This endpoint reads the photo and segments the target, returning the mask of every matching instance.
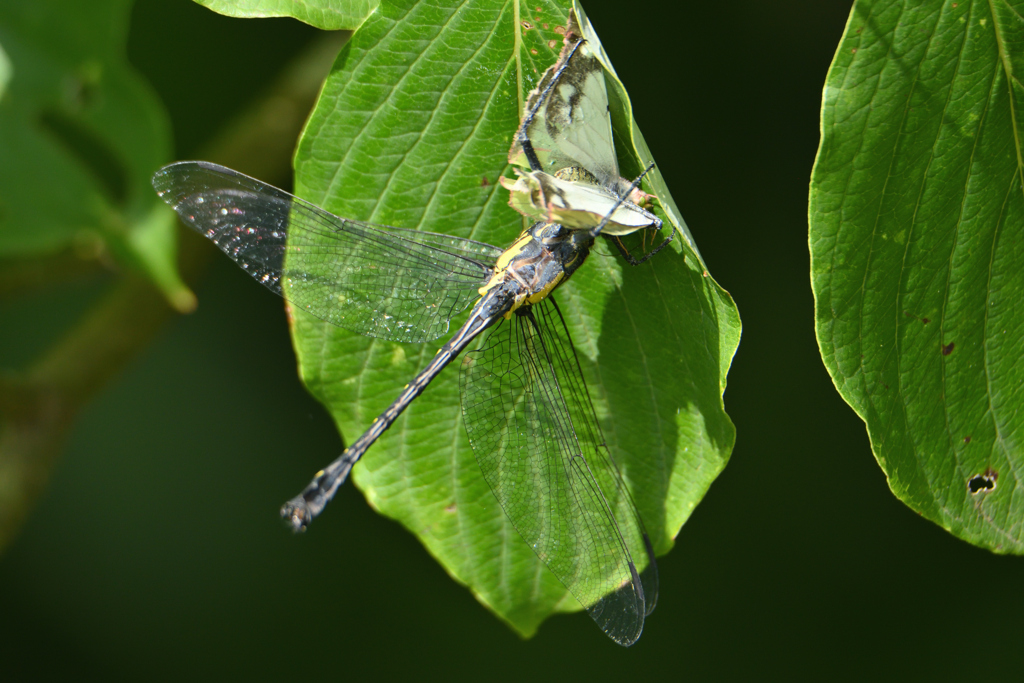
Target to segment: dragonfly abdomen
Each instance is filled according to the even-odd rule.
[[[498,291],[478,301],[466,323],[458,331],[438,352],[428,365],[413,378],[394,402],[376,418],[369,428],[334,461],[318,473],[302,492],[282,506],[281,515],[290,522],[296,531],[303,530],[324,508],[347,478],[352,467],[423,391],[436,376],[469,345],[478,334],[502,317],[509,304],[502,305],[497,299],[502,296]]]
[[[323,470],[319,472],[300,494],[286,503],[281,510],[282,517],[288,520],[296,531],[304,529],[323,509],[347,477],[353,466],[424,390],[430,382],[484,330],[503,317],[507,318],[519,308],[536,304],[545,298],[583,262],[593,240],[585,233],[573,233],[556,224],[535,223],[497,261],[494,274],[488,283],[480,289],[482,296],[473,309],[468,320],[438,352],[428,365],[408,383],[398,397],[345,452]]]

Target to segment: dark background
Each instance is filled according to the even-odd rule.
[[[46,493],[18,539],[0,560],[0,678],[7,680],[273,679],[565,680],[752,679],[1017,679],[1024,664],[1024,559],[990,555],[948,535],[893,498],[871,453],[864,426],[836,394],[816,349],[808,270],[806,190],[816,148],[821,88],[851,4],[836,0],[630,3],[591,0],[584,5],[632,98],[637,119],[716,280],[734,294],[745,328],[724,400],[739,433],[731,463],[679,535],[674,551],[660,560],[663,595],[638,644],[629,650],[614,646],[584,614],[552,618],[531,641],[522,641],[445,575],[409,533],[373,513],[355,489],[346,486],[313,534],[288,535],[275,514],[296,460],[314,471],[341,448],[329,418],[298,383],[281,303],[220,257],[199,289],[199,311],[180,318],[84,412]],[[242,110],[315,32],[293,20],[227,20],[184,0],[143,0],[135,7],[128,53],[171,109],[180,159],[197,155],[232,115]],[[64,299],[44,293],[4,310],[35,330]]]

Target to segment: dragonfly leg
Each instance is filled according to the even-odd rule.
[[[618,236],[611,240],[625,260],[632,266],[637,266],[644,263],[660,251],[671,242],[677,231],[676,227],[673,224],[671,233],[655,248],[638,259],[633,256],[621,242]]]

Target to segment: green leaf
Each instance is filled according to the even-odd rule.
[[[964,540],[1000,552],[1024,553],[1024,459],[1022,453],[1024,353],[1024,200],[1021,176],[1024,93],[1019,79],[1024,70],[1024,2],[1003,0],[944,3],[890,0],[857,1],[827,80],[822,117],[823,136],[811,183],[810,206],[812,270],[818,340],[825,363],[840,393],[867,424],[873,450],[895,494],[909,506]]]
[[[101,0],[85,3],[69,0],[11,0],[0,5],[0,41],[9,56],[10,81],[0,104],[0,258],[33,258],[73,249],[84,251],[109,250],[115,257],[147,274],[177,306],[187,308],[193,297],[175,272],[174,218],[161,208],[162,219],[150,215],[157,203],[148,181],[153,170],[170,158],[169,122],[157,98],[125,60],[124,47],[130,4],[129,0]]]
[[[196,0],[196,2],[220,14],[240,18],[292,17],[320,29],[327,30],[357,29],[378,7],[380,0]]]
[[[409,0],[382,5],[340,54],[295,156],[298,193],[340,215],[392,225],[442,232],[507,246],[524,228],[497,179],[512,172],[506,159],[526,95],[558,54],[569,5],[547,0],[522,6],[497,0],[419,3]],[[658,552],[667,552],[680,528],[728,459],[736,435],[722,404],[726,373],[739,340],[739,317],[730,297],[710,278],[691,243],[677,238],[674,246],[638,269],[625,266],[604,244],[555,296],[567,318],[610,449],[630,486]],[[581,608],[511,527],[480,473],[461,421],[458,362],[444,371],[356,466],[352,476],[373,506],[410,529],[456,580],[468,586],[479,600],[523,634],[530,635],[550,613]],[[296,312],[293,334],[305,383],[329,409],[349,442],[359,435],[436,352],[442,341],[420,345],[389,343],[354,335]],[[630,118],[615,121],[615,129],[632,133],[621,143],[620,158],[628,174],[652,158]],[[684,228],[662,179],[656,173],[649,179],[662,205],[672,208],[661,217]],[[630,109],[620,101],[616,116]]]
[[[3,49],[0,45],[0,99],[2,99],[11,76],[11,66],[10,61]]]

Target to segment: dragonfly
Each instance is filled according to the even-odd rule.
[[[658,576],[653,547],[634,501],[608,449],[564,318],[552,294],[584,263],[606,226],[616,235],[662,225],[651,222],[631,230],[621,226],[619,207],[636,214],[639,179],[619,187],[565,168],[586,169],[585,163],[561,154],[555,177],[568,178],[577,205],[586,212],[605,211],[602,220],[568,226],[545,218],[534,222],[506,249],[472,240],[342,218],[277,188],[223,166],[203,161],[182,161],[160,168],[151,181],[157,193],[185,223],[207,237],[250,275],[298,309],[343,328],[375,338],[401,342],[426,342],[445,335],[453,318],[470,308],[468,318],[372,424],[280,511],[295,531],[302,530],[328,505],[357,462],[441,371],[462,354],[460,389],[464,425],[484,479],[518,533],[610,638],[627,647],[636,641],[658,598]],[[545,173],[530,138],[531,122],[546,113],[559,82],[584,44],[579,32],[568,30],[562,54],[529,99],[530,109],[515,137],[510,158],[521,148],[534,174]],[[586,196],[594,187],[600,195],[598,207]]]

